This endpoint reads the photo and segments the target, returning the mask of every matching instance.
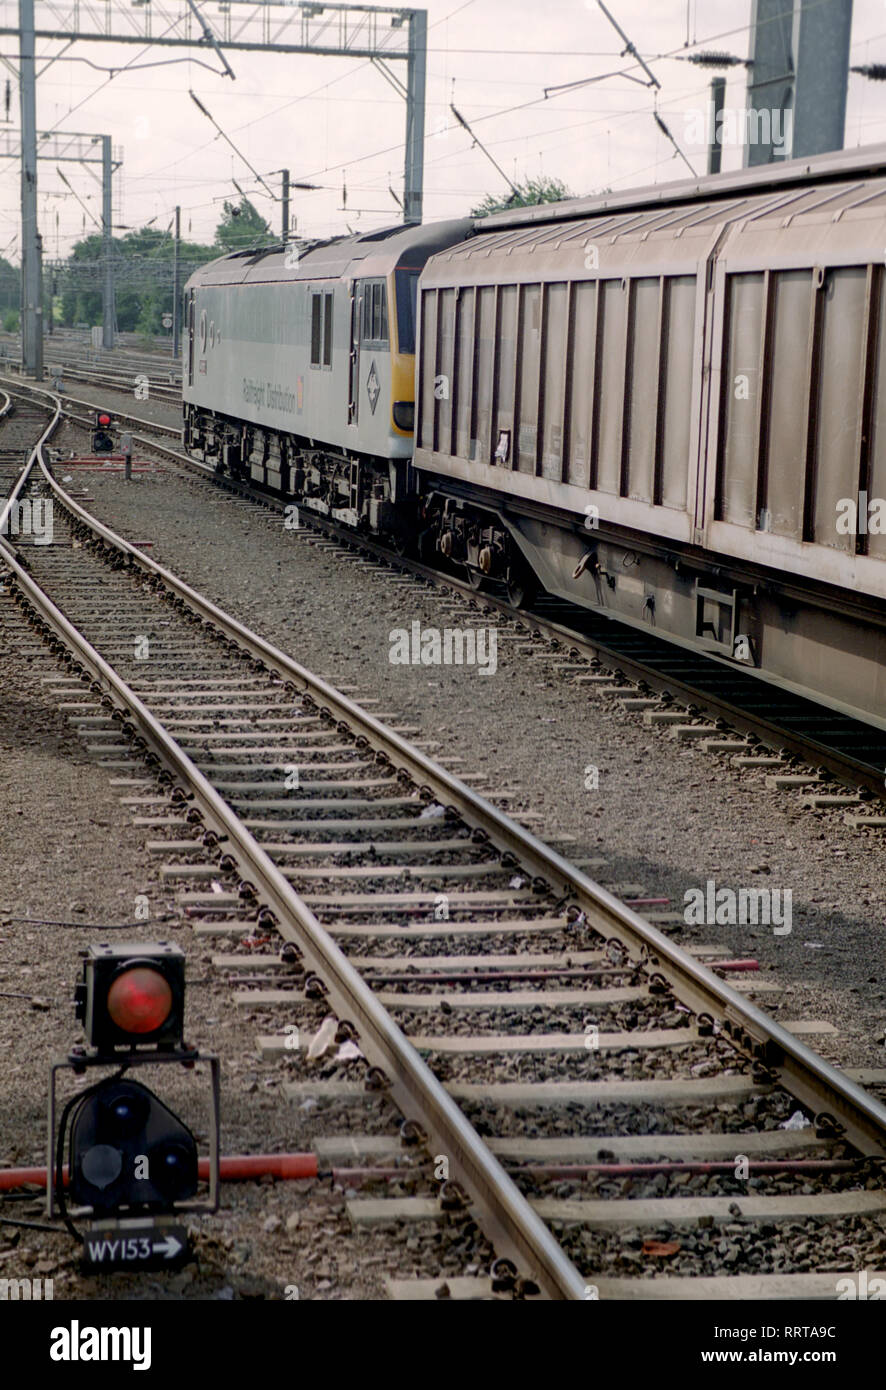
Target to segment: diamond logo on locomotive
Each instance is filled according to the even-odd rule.
[[[367,380],[367,393],[369,398],[370,408],[374,415],[376,408],[381,389],[377,372],[375,361],[373,360]]]

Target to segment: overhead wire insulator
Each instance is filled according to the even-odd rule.
[[[850,67],[850,72],[864,76],[873,81],[886,81],[886,64],[875,64],[862,65]]]
[[[701,66],[710,67],[723,67],[728,68],[742,65],[747,66],[751,65],[750,61],[725,52],[703,50],[696,53],[685,55],[679,55],[682,60]]]

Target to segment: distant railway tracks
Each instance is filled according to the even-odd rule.
[[[176,385],[169,374],[157,376],[157,368],[149,369],[135,366],[128,372],[115,372],[104,370],[98,370],[65,361],[49,364],[48,369],[52,380],[74,380],[106,389],[134,394],[137,389],[144,389],[145,396],[168,403],[174,403],[180,400],[181,391],[180,384]]]
[[[81,341],[47,338],[45,371],[50,382],[71,380],[132,395],[137,388],[147,388],[148,396],[142,395],[135,399],[151,398],[171,404],[181,400],[181,363],[156,352],[147,352],[131,348],[118,348],[113,355],[98,352]],[[0,359],[0,367],[21,367],[15,358]]]
[[[134,809],[161,838],[151,843],[199,937],[220,939],[231,948],[214,963],[239,983],[235,999],[280,1018],[280,1027],[257,1040],[266,1058],[289,1054],[287,1028],[306,999],[325,998],[343,1037],[356,1037],[364,1057],[331,1092],[358,1105],[380,1087],[387,1092],[427,1155],[428,1197],[356,1199],[348,1204],[352,1222],[437,1222],[468,1208],[500,1257],[490,1282],[455,1281],[455,1292],[529,1294],[535,1286],[550,1297],[835,1297],[838,1272],[876,1265],[886,1204],[878,1165],[886,1153],[886,1106],[851,1074],[833,1068],[721,978],[733,968],[709,946],[683,951],[641,915],[408,742],[394,717],[377,718],[227,615],[88,514],[54,479],[43,453],[62,404],[44,392],[53,414],[36,446],[4,510],[25,494],[53,502],[53,544],[0,543],[0,565],[28,623],[64,658],[71,676],[64,709],[112,766],[142,767]],[[304,1061],[282,1090],[295,1103],[329,1094]],[[243,943],[260,932],[270,940],[260,955]],[[353,1152],[373,1153],[357,1129]],[[8,388],[18,402],[34,392]]]

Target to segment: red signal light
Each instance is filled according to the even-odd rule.
[[[152,1033],[161,1028],[170,1015],[173,1005],[173,994],[169,982],[160,972],[145,966],[137,966],[118,975],[109,988],[107,996],[107,1012],[114,1024],[124,1032],[138,1035]]]
[[[97,423],[101,426],[108,426],[111,422],[111,416],[105,413],[100,413],[97,418]]]
[[[88,1044],[100,1054],[113,1056],[117,1048],[150,1044],[162,1053],[183,1048],[185,957],[181,949],[171,943],[107,942],[91,945],[83,956],[83,976],[75,993],[76,1015],[83,1023]]]

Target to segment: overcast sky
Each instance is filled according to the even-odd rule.
[[[381,226],[399,219],[389,186],[402,196],[405,105],[380,72],[365,60],[225,50],[236,80],[222,76],[217,58],[209,51],[78,41],[38,79],[37,129],[111,134],[124,159],[116,181],[114,221],[134,227],[153,219],[164,230],[179,203],[184,235],[209,242],[234,178],[277,229],[281,210],[187,96],[191,87],[244,157],[278,194],[280,167],[287,164],[294,179],[322,185],[318,191],[293,194],[299,234],[322,235]],[[463,215],[486,194],[507,191],[500,175],[448,113],[453,100],[510,178],[549,176],[563,180],[575,194],[667,180],[687,171],[653,120],[653,92],[618,74],[588,87],[544,98],[544,88],[636,66],[620,58],[620,41],[594,0],[428,0],[429,31],[425,219]],[[607,0],[612,11],[662,83],[658,108],[699,173],[705,169],[704,150],[690,145],[693,112],[706,104],[712,72],[679,60],[687,44],[748,56],[751,0]],[[64,255],[94,223],[62,182],[52,160],[39,161],[40,221],[47,256]],[[846,146],[886,141],[886,86],[850,76]],[[851,63],[886,62],[886,4],[881,0],[855,0]],[[17,160],[0,160],[0,253],[18,260],[19,176]],[[86,167],[62,166],[93,218],[100,220],[100,189]],[[153,0],[153,32],[160,33],[187,9],[184,0]],[[745,69],[728,73],[727,105],[744,106]],[[145,22],[139,0],[113,0],[124,23]],[[18,0],[0,0],[0,23],[17,25]],[[39,40],[39,67],[64,47],[59,41]],[[199,7],[211,27],[221,22],[222,5],[212,0]],[[0,53],[17,64],[17,38],[0,35]],[[49,4],[34,0],[38,27],[49,24]],[[741,166],[740,150],[731,147],[724,154],[724,168]],[[231,9],[238,20],[251,13],[251,5],[234,0]],[[18,130],[18,90],[12,82],[12,126]],[[405,29],[390,31],[394,46],[405,43]],[[68,12],[71,0],[55,0],[54,13]],[[96,68],[128,65],[114,77]],[[405,77],[405,63],[391,67]]]

